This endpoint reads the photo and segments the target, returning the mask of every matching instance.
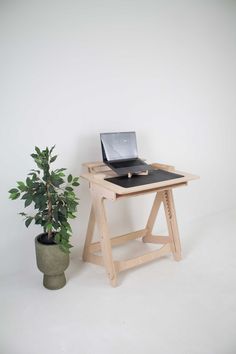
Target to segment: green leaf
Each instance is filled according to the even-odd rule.
[[[66,190],[72,192],[73,190],[73,188],[68,186],[68,187],[65,188]]]
[[[50,159],[50,163],[54,162],[56,160],[57,156],[56,154],[55,156],[54,156]]]
[[[65,245],[59,244],[59,247],[63,252],[68,254],[69,253],[71,252],[69,250]]]
[[[11,195],[8,197],[12,200],[13,200],[17,199],[20,195],[20,192],[16,193],[9,194]]]
[[[35,158],[35,161],[37,165],[40,169],[43,169],[44,166],[43,165],[41,159]]]
[[[72,180],[72,178],[73,178],[71,174],[69,174],[67,180],[70,184]]]
[[[39,156],[41,153],[40,149],[36,146],[35,147],[35,151],[36,151]]]
[[[30,197],[30,193],[27,193],[23,194],[24,195],[20,198],[22,199],[24,199],[22,200],[26,199]]]
[[[63,177],[66,175],[62,172],[60,172],[59,171],[58,176]]]
[[[65,182],[60,178],[61,179],[54,179],[52,180],[52,184],[56,187],[58,187]]]
[[[40,217],[36,218],[35,219],[35,224],[40,225],[44,226],[42,225],[44,225],[43,219]]]
[[[67,213],[67,208],[63,206],[60,207],[60,212],[64,215],[68,214]]]
[[[52,229],[52,223],[47,223],[46,228],[47,231],[51,231]]]
[[[61,238],[59,233],[56,233],[55,237],[54,238],[54,239],[56,243],[60,243]]]
[[[53,216],[56,222],[58,222],[58,210],[59,209],[55,208],[53,210]]]
[[[30,217],[26,219],[25,224],[27,228],[28,228],[28,227],[31,223],[33,219],[33,217]]]
[[[73,182],[72,185],[72,186],[76,187],[80,185],[81,184],[77,182]]]
[[[63,222],[67,220],[67,216],[64,215],[60,212],[58,212],[58,218],[59,222]]]
[[[51,182],[55,187],[59,187],[60,185],[64,183],[64,181],[61,177],[56,174],[52,172],[51,177]]]
[[[19,190],[15,188],[11,189],[8,191],[10,194],[14,194],[19,192]]]
[[[24,182],[20,181],[17,181],[18,187],[22,192],[25,191],[27,187],[25,186]]]
[[[72,230],[70,224],[67,222],[62,222],[62,224],[66,229],[68,232],[72,232]]]
[[[68,236],[66,228],[62,227],[60,231],[60,233],[63,237],[67,238]]]
[[[26,183],[28,187],[32,187],[32,182],[30,178],[28,177],[27,176]]]
[[[53,186],[51,184],[49,187],[49,193],[54,194],[56,192]],[[46,191],[43,192],[46,193]]]
[[[52,147],[49,152],[50,155],[54,149],[56,145],[52,146]]]
[[[35,209],[43,210],[47,208],[47,197],[41,193],[37,194],[33,196],[33,200],[35,204]]]
[[[31,169],[31,171],[36,172],[38,174],[40,174],[40,171],[39,170]]]
[[[33,172],[28,173],[29,176],[35,176],[36,178],[36,174]]]
[[[56,169],[55,171],[56,173],[64,171],[66,171],[66,168],[59,168],[61,169]]]
[[[52,225],[54,230],[58,230],[60,226],[60,224],[58,222],[52,221]]]
[[[25,207],[29,206],[32,202],[33,198],[32,200],[32,196],[29,196],[25,201]]]

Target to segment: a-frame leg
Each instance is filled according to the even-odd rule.
[[[152,206],[152,207],[146,226],[146,235],[142,238],[143,242],[152,242],[153,240],[152,232],[157,215],[161,204],[163,200],[163,193],[161,192],[158,193],[157,192]]]
[[[86,236],[83,252],[83,261],[87,261],[88,259],[89,251],[89,247],[91,243],[93,237],[95,225],[95,215],[93,206],[91,206],[91,209],[89,219]]]
[[[110,283],[114,288],[117,284],[117,276],[114,262],[112,256],[112,252],[111,241],[108,228],[106,215],[104,203],[104,198],[103,198],[98,195],[95,194],[92,196],[93,200],[93,206],[97,225],[99,230],[101,247],[103,259],[107,274],[110,281]]]
[[[178,228],[175,209],[174,203],[173,194],[172,190],[168,190],[164,191],[164,197],[163,199],[164,207],[167,223],[168,228],[169,236],[171,239],[171,247],[173,255],[175,260],[178,261],[181,259],[181,247]]]

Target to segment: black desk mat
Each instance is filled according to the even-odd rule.
[[[185,176],[181,175],[170,172],[164,170],[158,169],[159,170],[155,170],[149,171],[148,175],[132,175],[131,179],[127,177],[129,176],[122,176],[107,178],[105,180],[125,188],[137,187],[137,186],[149,184],[179,178],[183,177]]]

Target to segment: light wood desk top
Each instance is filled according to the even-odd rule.
[[[165,190],[169,188],[167,187],[173,188],[182,186],[187,184],[189,181],[194,180],[200,178],[197,176],[186,172],[175,170],[173,166],[155,163],[151,164],[155,169],[161,169],[178,174],[183,175],[183,177],[163,181],[154,183],[127,188],[122,187],[105,180],[105,178],[114,177],[118,175],[107,166],[102,162],[92,162],[83,164],[89,171],[89,173],[82,174],[81,177],[98,186],[103,190],[107,190],[106,197],[109,199],[116,199],[125,195],[129,195],[140,194],[151,192],[158,190]]]

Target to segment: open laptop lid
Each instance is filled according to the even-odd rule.
[[[100,136],[102,148],[103,160],[106,161],[124,160],[129,159],[137,158],[138,154],[136,138],[136,132],[116,132],[114,133],[101,133]]]

